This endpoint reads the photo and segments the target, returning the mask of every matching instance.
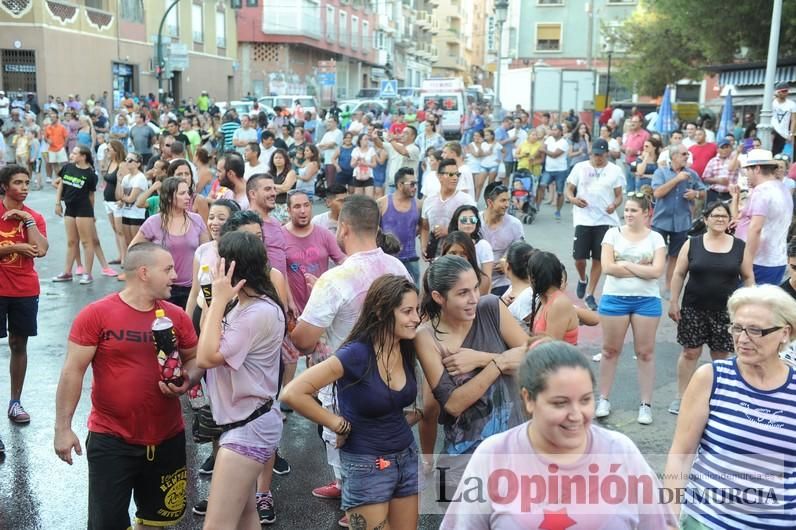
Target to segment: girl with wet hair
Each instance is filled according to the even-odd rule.
[[[533,300],[533,289],[531,285],[528,266],[529,260],[536,250],[530,245],[523,241],[517,241],[510,246],[506,254],[506,275],[511,283],[510,288],[502,295],[501,300],[506,303],[510,312],[527,333],[529,331],[528,320],[532,310]]]
[[[577,345],[578,333],[578,317],[572,302],[562,288],[564,281],[564,267],[555,255],[549,252],[538,251],[529,258],[528,267],[528,272],[533,292],[533,300],[531,313],[528,319],[529,329],[535,334],[543,334],[558,340],[562,340],[573,345]]]
[[[286,318],[279,295],[268,274],[266,250],[254,234],[234,231],[223,236],[218,244],[219,261],[212,286],[212,301],[203,322],[197,352],[197,361],[200,367],[207,369],[206,380],[213,418],[222,430],[215,462],[205,523],[207,527],[217,528],[229,526],[248,527],[259,525],[259,517],[255,497],[251,494],[263,469],[271,470],[282,431],[282,415],[272,406],[279,390],[279,367],[282,342],[286,332]],[[266,495],[273,503],[268,483]]]
[[[462,257],[448,255],[437,258],[425,273],[421,312],[424,322],[420,327],[415,342],[418,357],[429,386],[424,394],[424,424],[420,434],[424,454],[432,453],[437,429],[430,421],[438,414],[445,433],[443,465],[451,467],[446,476],[456,485],[468,455],[487,437],[515,426],[523,420],[514,373],[525,352],[528,337],[505,306],[495,295],[480,295],[478,278],[471,264]]]
[[[478,261],[477,250],[474,244],[471,236],[461,231],[452,231],[443,239],[441,247],[441,256],[450,255],[454,255],[462,257],[468,261],[472,267],[480,281],[479,288],[480,294],[485,295],[490,293],[491,277],[484,272],[480,267]]]
[[[666,504],[661,502],[657,493],[660,486],[653,472],[636,446],[626,435],[593,424],[595,412],[595,378],[584,355],[571,345],[560,341],[544,341],[530,348],[519,366],[519,385],[525,411],[532,419],[501,433],[495,434],[475,449],[464,474],[462,485],[454,498],[458,498],[469,484],[491,482],[494,473],[501,470],[516,478],[535,477],[558,480],[557,484],[576,484],[587,476],[601,482],[609,477],[631,490],[631,484],[640,484],[639,491],[646,490],[649,494],[625,495],[621,502],[609,505],[575,501],[566,504],[563,517],[568,521],[589,521],[589,527],[617,530],[677,528],[677,523]],[[560,505],[547,496],[531,510],[523,509],[520,502],[507,502],[491,488],[485,488],[484,497],[466,502],[454,502],[450,504],[441,526],[443,530],[466,528],[489,528],[495,530],[549,527],[551,513],[561,513]],[[577,484],[573,489],[574,495],[581,495]]]
[[[414,371],[415,347],[413,342],[420,320],[417,310],[418,294],[416,286],[406,278],[394,275],[384,275],[373,282],[366,295],[361,314],[345,342],[333,356],[303,372],[283,390],[281,399],[301,415],[336,432],[342,467],[342,504],[352,528],[376,528],[388,522],[390,528],[401,529],[417,528],[418,514],[418,465],[417,450],[411,427],[421,416],[419,409],[404,411],[414,403],[418,390]],[[336,385],[339,415],[320,405],[314,397],[318,390],[332,383]]]

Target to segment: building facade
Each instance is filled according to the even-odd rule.
[[[432,75],[442,77],[456,77],[464,79],[469,76],[469,69],[465,53],[466,15],[470,4],[469,0],[440,0],[433,12],[439,22],[440,30],[433,40],[438,52],[438,60],[432,65]]]
[[[23,91],[36,93],[40,101],[46,101],[47,95],[79,94],[85,99],[92,93],[99,95],[107,89],[115,104],[127,93],[145,94],[158,92],[156,43],[161,20],[164,67],[163,91],[178,100],[196,97],[205,89],[217,100],[234,99],[237,92],[235,77],[237,66],[237,37],[234,11],[228,1],[180,1],[163,21],[163,14],[175,0],[82,0],[75,2],[56,0],[15,0],[0,3],[0,87],[9,92]]]

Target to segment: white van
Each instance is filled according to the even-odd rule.
[[[467,107],[464,86],[462,80],[458,78],[431,78],[423,81],[421,91],[423,109],[428,110],[430,101],[434,101],[437,109],[441,112],[441,118],[439,132],[447,139],[461,139],[464,121],[467,111]]]
[[[257,99],[260,103],[268,106],[274,108],[278,106],[282,108],[287,108],[292,115],[295,109],[295,101],[298,100],[305,112],[309,111],[310,112],[317,113],[319,109],[315,97],[307,95],[284,95],[280,96],[267,96]]]

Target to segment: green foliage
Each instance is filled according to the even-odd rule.
[[[716,1],[712,0],[644,0],[624,25],[617,37],[623,47],[627,48],[629,58],[620,64],[618,76],[628,85],[635,85],[638,93],[655,96],[662,94],[665,85],[683,78],[700,79],[708,65],[729,63],[741,58],[742,51],[746,51],[744,61],[764,61],[767,54],[773,1],[769,0]],[[784,0],[780,33],[779,57],[796,56],[796,1]]]

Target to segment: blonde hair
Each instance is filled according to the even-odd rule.
[[[790,340],[796,340],[796,301],[782,289],[773,285],[759,285],[757,286],[740,288],[728,299],[728,308],[730,319],[734,320],[735,313],[742,307],[748,305],[753,305],[769,308],[773,315],[772,325],[790,326]]]

